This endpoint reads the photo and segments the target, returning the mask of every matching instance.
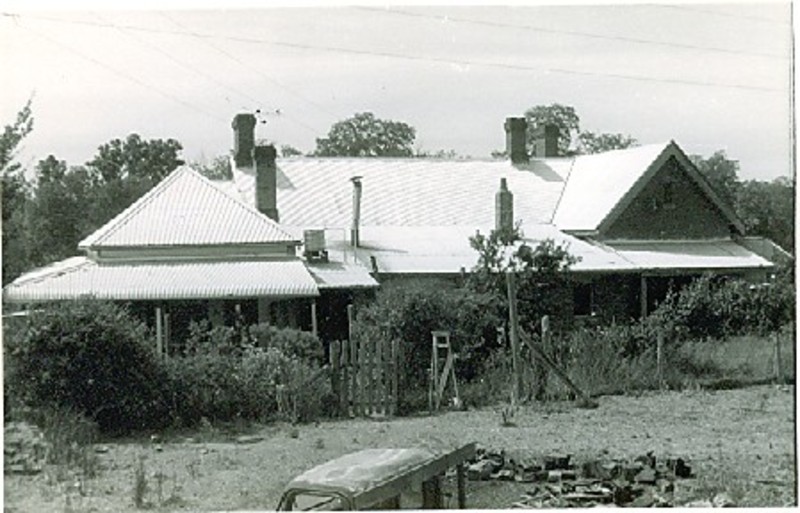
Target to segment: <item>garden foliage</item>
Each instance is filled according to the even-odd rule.
[[[123,310],[107,303],[92,301],[60,303],[34,312],[27,324],[17,336],[10,337],[4,348],[7,358],[6,371],[10,373],[6,380],[11,396],[29,406],[61,406],[83,414],[97,423],[101,430],[107,432],[122,432],[156,426],[165,418],[164,385],[168,378],[153,351],[146,327]]]

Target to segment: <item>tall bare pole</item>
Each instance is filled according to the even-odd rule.
[[[513,379],[511,403],[515,405],[519,404],[521,385],[521,370],[519,348],[519,329],[517,313],[517,305],[515,275],[514,271],[506,272],[507,282],[507,291],[509,306],[510,336],[512,355]]]

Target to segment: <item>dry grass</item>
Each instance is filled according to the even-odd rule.
[[[232,433],[220,431],[217,440],[166,436],[160,446],[145,439],[107,444],[111,451],[100,455],[99,476],[86,481],[82,494],[71,493],[63,486],[51,486],[40,476],[5,476],[5,507],[8,512],[65,511],[68,498],[71,511],[136,512],[133,494],[136,461],[141,455],[148,485],[141,498],[160,511],[207,511],[231,509],[271,509],[276,505],[283,487],[291,478],[310,467],[351,451],[373,447],[451,444],[475,441],[488,448],[506,449],[509,455],[536,457],[556,452],[572,454],[575,460],[594,457],[632,457],[653,450],[659,457],[676,456],[687,458],[699,477],[678,482],[677,499],[687,501],[725,491],[743,506],[783,506],[794,501],[794,388],[767,385],[737,390],[646,393],[639,397],[609,396],[599,398],[599,409],[578,409],[559,402],[562,407],[517,407],[513,427],[500,427],[497,408],[445,413],[432,417],[401,418],[389,421],[351,420],[299,426],[283,425],[262,426],[256,433],[264,439],[254,444],[235,444]],[[526,489],[522,483],[469,483],[468,505],[477,508],[507,508]],[[159,498],[159,475],[163,483]]]

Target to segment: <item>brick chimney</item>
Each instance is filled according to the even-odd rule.
[[[495,230],[510,232],[514,226],[513,203],[513,195],[507,186],[507,182],[506,178],[501,178],[500,184],[500,188],[495,195]]]
[[[276,148],[271,145],[260,145],[255,147],[253,153],[255,161],[256,173],[256,208],[261,212],[276,222],[279,222],[276,193],[277,185]]]
[[[560,130],[556,125],[548,124],[536,127],[533,131],[532,137],[533,141],[533,149],[532,154],[536,157],[559,157],[558,143],[560,135]]]
[[[255,145],[255,133],[256,119],[253,114],[244,114],[240,113],[235,116],[232,125],[234,132],[234,159],[237,167],[253,167],[253,152]]]
[[[351,245],[354,247],[358,247],[360,242],[360,219],[361,207],[362,187],[361,176],[355,176],[350,179],[353,184],[353,212],[351,232]]]
[[[504,126],[506,133],[506,151],[513,164],[523,163],[527,163],[529,159],[526,146],[526,140],[527,122],[524,117],[510,117],[506,119]]]

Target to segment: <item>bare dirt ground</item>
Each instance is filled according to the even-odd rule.
[[[676,482],[676,504],[711,498],[718,492],[726,492],[738,506],[796,506],[795,427],[795,388],[791,387],[758,386],[738,390],[649,393],[638,397],[622,396],[601,397],[599,409],[577,409],[566,403],[519,408],[513,418],[515,427],[501,427],[499,408],[445,413],[432,417],[401,418],[388,421],[357,419],[301,426],[273,425],[250,429],[245,443],[234,443],[239,433],[228,435],[209,429],[181,435],[163,435],[163,440],[141,440],[102,444],[97,478],[85,480],[74,478],[55,483],[53,468],[33,476],[5,475],[5,512],[96,511],[137,511],[134,505],[135,468],[141,460],[147,488],[143,496],[151,509],[162,511],[202,511],[274,508],[287,481],[310,467],[346,453],[365,448],[475,442],[490,449],[505,449],[510,456],[539,457],[552,453],[570,453],[575,461],[591,458],[631,458],[653,450],[660,459],[672,456],[687,459],[697,477]],[[502,482],[469,482],[467,502],[471,508],[508,508],[529,485]]]

